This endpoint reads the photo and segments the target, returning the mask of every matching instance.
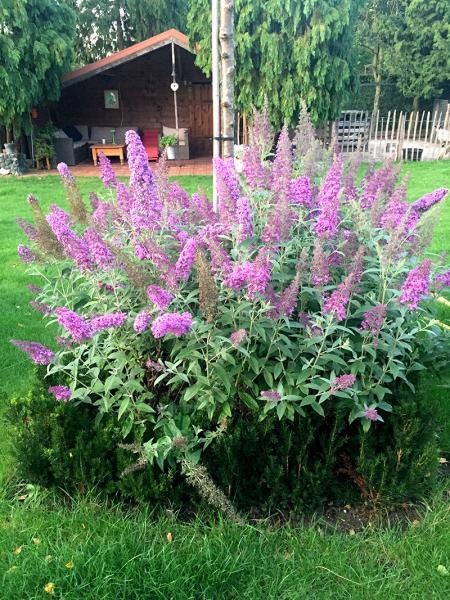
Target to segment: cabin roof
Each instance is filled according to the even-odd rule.
[[[170,29],[108,56],[104,58],[67,73],[63,77],[63,87],[67,87],[96,75],[102,72],[137,58],[153,51],[159,48],[173,43],[182,48],[191,52],[188,37],[176,29]]]

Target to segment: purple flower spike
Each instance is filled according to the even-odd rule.
[[[22,230],[30,241],[35,241],[37,237],[37,232],[36,227],[27,221],[19,217],[16,218],[16,223],[20,226]]]
[[[176,313],[165,313],[156,318],[151,327],[151,330],[155,338],[161,338],[168,334],[172,334],[177,337],[179,337],[189,332],[192,327],[192,315],[188,312],[180,313],[174,312]]]
[[[288,197],[291,204],[296,205],[303,206],[309,208],[312,206],[312,190],[310,180],[307,176],[301,176],[296,179],[291,180],[289,187],[289,192]]]
[[[241,242],[252,237],[253,237],[253,229],[252,214],[249,201],[247,197],[241,197],[237,200],[236,209],[237,222],[239,227],[238,236],[238,241]]]
[[[411,270],[406,279],[402,287],[399,302],[403,304],[407,304],[411,310],[415,310],[423,296],[428,294],[429,290],[431,269],[432,261],[428,259],[423,261],[419,266]]]
[[[19,245],[17,250],[18,254],[21,259],[25,264],[29,264],[33,262],[37,259],[37,255],[29,248],[28,247],[23,245]]]
[[[66,182],[70,184],[76,183],[75,182],[74,178],[69,168],[66,163],[62,162],[57,165],[57,169],[62,179]]]
[[[338,154],[322,185],[318,200],[321,211],[315,225],[315,230],[318,236],[327,239],[333,237],[337,230],[339,222],[339,201],[342,173],[342,156]]]
[[[436,276],[435,280],[435,284],[438,289],[441,289],[445,287],[450,287],[450,270]]]
[[[96,317],[92,318],[90,322],[90,326],[93,332],[97,332],[105,329],[114,328],[120,327],[126,320],[128,314],[121,312],[123,313],[110,313],[106,314]]]
[[[263,390],[265,391],[261,391],[260,395],[267,400],[273,401],[274,402],[278,402],[281,398],[281,396],[278,391],[272,390]]]
[[[147,288],[147,296],[159,310],[164,310],[171,303],[173,299],[173,295],[162,288],[156,285],[149,285]]]
[[[276,195],[280,195],[287,196],[289,191],[292,168],[292,145],[289,136],[287,125],[284,125],[278,139],[276,153],[272,169],[272,180],[271,191]]]
[[[353,386],[356,380],[355,374],[344,374],[344,375],[337,377],[333,383],[330,388],[332,392],[349,388]]]
[[[384,322],[387,310],[387,306],[384,304],[378,304],[370,309],[364,313],[364,317],[360,329],[363,331],[367,331],[371,333],[374,339],[374,346],[378,348],[378,337]]]
[[[44,346],[38,343],[34,342],[15,340],[11,340],[11,343],[23,351],[27,353],[32,360],[37,364],[46,365],[50,363],[53,359],[55,355],[51,350]]]
[[[354,279],[353,274],[349,274],[346,278],[324,303],[323,311],[327,314],[331,314],[339,321],[345,319],[347,314],[347,306],[350,296]]]
[[[72,394],[71,390],[65,386],[52,386],[48,388],[48,392],[54,395],[57,401],[67,401],[71,398]]]
[[[104,270],[112,267],[115,261],[114,256],[100,236],[93,228],[87,228],[84,233],[83,239],[87,244],[90,254],[99,268]]]
[[[98,155],[101,172],[100,176],[103,183],[106,188],[112,188],[116,187],[117,183],[117,179],[115,174],[112,168],[110,160],[109,160],[102,151]]]
[[[442,200],[448,193],[448,189],[444,188],[439,188],[432,192],[423,196],[413,203],[412,204],[412,209],[418,213],[421,214],[427,211]]]
[[[229,339],[231,343],[234,347],[239,347],[246,338],[247,337],[247,333],[245,329],[241,328],[230,335]]]
[[[254,299],[257,294],[263,294],[269,284],[271,277],[271,268],[270,249],[263,247],[259,251],[257,256],[251,266],[248,282],[248,295],[250,299]]]
[[[136,333],[143,333],[147,329],[150,324],[152,320],[151,316],[146,309],[141,310],[136,316],[134,321],[133,328]]]
[[[74,312],[64,307],[61,307],[55,310],[59,324],[70,334],[75,341],[79,342],[83,342],[92,337],[93,333],[91,326],[85,319]]]
[[[190,237],[186,242],[179,256],[175,266],[175,272],[178,279],[182,280],[187,281],[190,275],[195,258],[197,246],[196,240]]]
[[[371,421],[378,421],[380,417],[376,409],[372,408],[366,408],[364,412],[364,416]]]

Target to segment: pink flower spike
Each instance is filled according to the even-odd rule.
[[[379,415],[376,409],[372,408],[366,408],[364,412],[364,416],[371,421],[376,421],[380,419]]]

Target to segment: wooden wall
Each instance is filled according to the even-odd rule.
[[[143,56],[63,89],[60,101],[52,107],[53,118],[58,126],[79,125],[116,127],[123,126],[136,126],[141,129],[156,128],[161,132],[163,125],[175,128],[175,119],[173,93],[170,88],[172,67],[170,46],[165,46]],[[176,46],[177,78],[179,89],[177,95],[179,124],[180,128],[188,127],[190,131],[191,154],[196,155],[210,154],[212,150],[212,99],[210,82],[194,64],[194,55]],[[119,109],[104,109],[104,92],[107,89],[119,90]]]

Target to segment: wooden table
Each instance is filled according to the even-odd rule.
[[[123,165],[124,163],[124,153],[125,145],[106,143],[108,144],[95,144],[91,146],[92,156],[93,162],[96,167],[98,160],[98,156],[101,152],[106,156],[111,157],[118,156],[120,160],[120,164]]]

